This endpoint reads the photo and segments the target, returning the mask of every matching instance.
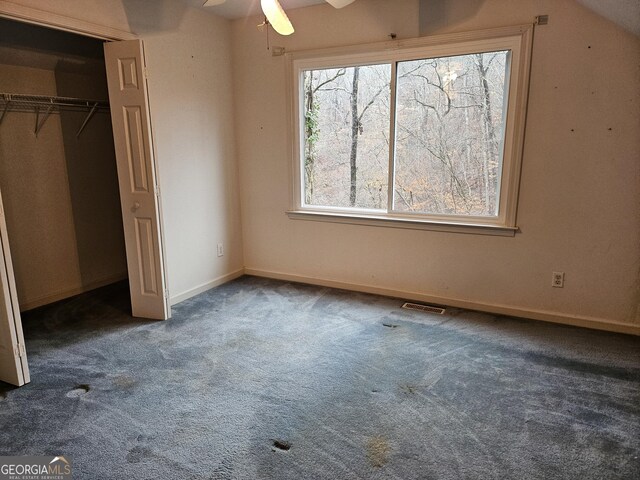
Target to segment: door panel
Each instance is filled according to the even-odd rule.
[[[104,48],[119,181],[133,316],[166,320],[170,315],[164,271],[162,240],[160,225],[160,210],[156,171],[153,153],[144,59],[143,46],[140,40],[106,43]]]
[[[140,272],[142,280],[142,290],[145,294],[154,295],[158,295],[155,267],[156,262],[153,238],[153,223],[151,218],[136,218],[136,237],[140,259]]]
[[[28,383],[30,380],[19,308],[8,239],[2,200],[0,194],[0,380],[18,386]]]
[[[124,107],[125,132],[127,145],[127,157],[131,179],[131,190],[137,192],[149,192],[147,169],[145,163],[146,154],[144,148],[143,134],[141,114],[139,107]]]

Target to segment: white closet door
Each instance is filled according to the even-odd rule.
[[[10,253],[4,212],[1,195],[0,196],[0,380],[18,386],[27,384],[30,380],[21,321],[14,276]]]
[[[167,320],[170,314],[164,271],[162,240],[160,226],[158,188],[150,123],[143,46],[140,40],[106,43],[104,48],[120,191],[133,316]]]

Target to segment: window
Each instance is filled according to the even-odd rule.
[[[472,229],[483,233],[514,234],[531,43],[531,27],[525,26],[473,33],[450,35],[337,50],[288,54],[291,81],[294,178],[292,217],[419,228]]]

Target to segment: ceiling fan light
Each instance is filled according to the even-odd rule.
[[[286,14],[277,0],[261,0],[261,4],[262,10],[267,19],[276,32],[282,35],[290,35],[294,33],[294,29]]]
[[[354,2],[356,0],[325,0],[335,8],[342,8]]]

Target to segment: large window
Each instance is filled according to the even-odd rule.
[[[528,76],[531,30],[527,26],[493,31],[437,37],[335,51],[288,54],[292,78],[294,147],[294,195],[291,216],[354,221],[424,227],[443,225],[514,232]]]

